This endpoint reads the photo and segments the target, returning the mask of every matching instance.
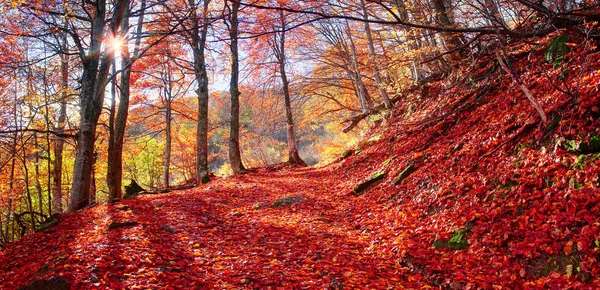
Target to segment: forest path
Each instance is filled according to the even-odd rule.
[[[354,222],[354,217],[361,214],[352,209],[352,196],[342,192],[345,188],[330,169],[284,169],[279,171],[269,172],[265,170],[228,178],[219,178],[208,184],[189,190],[157,195],[144,195],[115,204],[99,206],[85,212],[90,218],[67,216],[37,253],[28,253],[28,257],[50,257],[47,261],[27,272],[20,269],[18,274],[33,275],[37,279],[55,276],[61,272],[75,288],[179,289],[230,288],[347,288],[362,287],[376,289],[398,286],[399,266],[377,249],[380,239],[365,227]],[[276,201],[287,196],[299,196],[305,198],[304,202],[274,207]],[[107,230],[112,222],[136,221],[137,225]]]

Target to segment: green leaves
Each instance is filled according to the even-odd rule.
[[[434,243],[434,247],[438,249],[445,248],[449,248],[453,250],[459,250],[466,249],[468,246],[468,242],[467,237],[468,231],[465,229],[461,229],[453,232],[452,237],[447,241],[435,240]]]
[[[560,67],[563,63],[565,55],[569,52],[569,48],[567,44],[568,39],[569,39],[568,35],[564,34],[556,37],[552,40],[549,46],[546,51],[545,56],[546,61],[553,63],[553,67],[556,68]]]

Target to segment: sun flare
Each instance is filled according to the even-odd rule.
[[[110,39],[107,44],[110,49],[114,51],[120,51],[123,44],[123,40],[119,37],[115,37],[117,38]]]

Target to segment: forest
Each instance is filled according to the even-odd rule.
[[[337,0],[89,0],[85,1],[1,0],[0,12],[0,289],[577,289],[600,288],[600,14],[600,2],[589,0]]]

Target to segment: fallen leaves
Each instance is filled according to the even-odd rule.
[[[51,234],[35,233],[0,251],[0,287],[8,289],[18,288],[34,280],[62,276],[76,289],[101,288],[155,289],[258,288],[365,288],[372,289],[423,288],[530,288],[597,287],[599,282],[600,224],[599,159],[577,157],[546,136],[545,128],[529,120],[533,110],[505,80],[498,76],[492,79],[498,89],[452,120],[444,120],[413,131],[397,124],[420,121],[443,108],[452,108],[466,89],[460,87],[429,97],[413,115],[393,117],[386,128],[375,129],[359,152],[323,168],[304,169],[258,170],[251,174],[220,179],[194,189],[153,196],[140,196],[117,205],[105,205],[65,215]],[[581,88],[580,104],[564,111],[556,132],[563,138],[579,139],[576,134],[593,134],[600,124],[584,106],[599,103],[592,80]],[[549,90],[548,97],[541,100],[546,111],[557,111],[570,103],[566,95]],[[359,184],[377,176],[379,182],[359,196],[347,195]],[[533,78],[541,73],[532,73],[523,78],[535,88],[550,88],[548,79]],[[600,57],[594,56],[588,70],[598,71]],[[136,222],[107,232],[112,223]],[[524,70],[528,64],[515,61],[516,70]],[[409,169],[414,159],[419,159],[418,170]],[[531,128],[514,138],[515,129]],[[402,175],[401,183],[393,181]]]

